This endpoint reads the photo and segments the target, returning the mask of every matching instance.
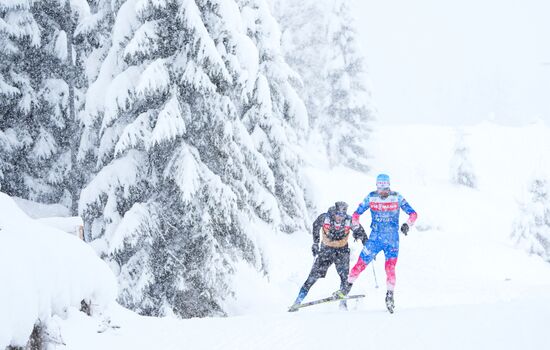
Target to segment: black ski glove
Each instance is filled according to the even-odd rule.
[[[407,234],[409,230],[409,225],[407,223],[403,223],[401,227],[401,231],[404,235],[408,235]]]
[[[360,239],[363,245],[368,241],[368,237],[364,229],[361,225],[357,225],[357,227],[353,229],[353,236],[355,241],[358,241],[356,240]]]
[[[315,258],[319,253],[319,244],[317,243],[313,243],[312,248],[312,253]]]

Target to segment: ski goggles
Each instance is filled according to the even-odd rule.
[[[340,212],[336,212],[335,211],[334,216],[337,221],[341,221],[342,220],[346,217],[346,213],[344,212],[338,211]]]

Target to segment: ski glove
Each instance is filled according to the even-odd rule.
[[[407,223],[403,223],[400,230],[401,230],[401,231],[404,235],[408,235],[407,234],[409,230],[409,225]]]
[[[319,244],[315,243],[312,246],[312,253],[315,258],[319,253]]]
[[[363,245],[368,241],[368,237],[364,229],[361,225],[358,225],[357,227],[353,229],[353,236],[355,240],[360,239],[363,244]]]

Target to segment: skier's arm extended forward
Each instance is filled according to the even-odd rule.
[[[355,212],[353,213],[352,218],[352,226],[356,228],[359,224],[359,218],[364,212],[370,208],[370,193],[359,205]]]
[[[312,226],[313,243],[318,244],[320,241],[320,230],[323,225],[325,218],[326,215],[327,214],[323,213],[317,217]]]
[[[406,236],[408,232],[410,227],[414,224],[417,218],[417,213],[403,197],[400,194],[398,198],[399,200],[399,205],[402,210],[406,212],[409,216],[407,222],[402,225],[400,231]]]

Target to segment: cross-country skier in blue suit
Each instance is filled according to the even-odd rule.
[[[359,275],[380,251],[384,251],[385,257],[385,267],[387,279],[387,286],[386,303],[390,312],[393,312],[393,296],[396,278],[395,275],[395,268],[398,256],[399,248],[399,217],[400,209],[409,215],[407,222],[402,224],[401,228],[401,232],[406,235],[409,229],[417,219],[417,214],[400,193],[390,190],[390,179],[388,175],[384,174],[379,174],[376,181],[377,190],[369,193],[359,205],[357,209],[352,216],[352,227],[359,224],[359,217],[365,212],[370,209],[372,218],[372,222],[370,226],[372,230],[368,241],[365,242],[364,247],[357,262],[350,272],[348,278],[348,285],[341,290],[335,293],[337,296],[342,297],[348,294],[353,284],[359,276]]]

